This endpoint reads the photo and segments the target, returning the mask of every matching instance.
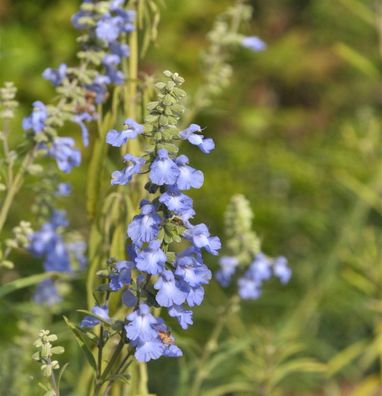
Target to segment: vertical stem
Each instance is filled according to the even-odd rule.
[[[11,185],[8,186],[7,192],[0,211],[0,232],[4,225],[15,196],[18,192],[22,184],[23,178],[28,167],[32,162],[34,158],[35,153],[35,149],[31,149],[26,156],[16,176]]]
[[[204,369],[204,367],[212,353],[217,349],[218,343],[222,330],[223,330],[227,320],[235,308],[237,304],[238,297],[234,294],[228,301],[217,321],[206,344],[202,354],[198,362],[195,376],[190,391],[189,396],[199,396],[201,387],[205,378],[208,373]]]

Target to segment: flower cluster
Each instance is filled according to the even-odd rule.
[[[60,369],[60,365],[58,360],[56,360],[56,356],[65,352],[64,347],[52,344],[58,340],[58,338],[55,334],[51,334],[49,330],[41,330],[39,333],[39,337],[35,340],[33,344],[36,348],[37,352],[33,353],[32,358],[36,361],[40,363],[40,368],[44,377],[47,377],[47,383],[45,384],[39,383],[40,387],[46,391],[43,395],[47,396],[55,396],[59,395],[59,378],[56,382],[54,371]]]
[[[144,157],[135,157],[129,154],[125,155],[124,159],[129,165],[125,168],[112,174],[112,184],[127,185],[136,174],[148,174],[147,191],[155,197],[151,200],[142,200],[140,204],[140,213],[134,217],[128,226],[127,232],[130,242],[128,247],[129,261],[119,261],[113,264],[108,279],[108,290],[112,292],[124,289],[121,300],[134,311],[126,317],[124,327],[126,337],[135,349],[135,356],[140,361],[147,361],[164,356],[180,356],[182,351],[174,344],[174,339],[162,318],[155,317],[149,307],[154,306],[166,308],[169,316],[176,318],[182,328],[187,329],[192,322],[192,307],[201,304],[204,296],[204,287],[211,280],[212,273],[204,263],[202,255],[203,250],[216,256],[221,246],[219,238],[211,235],[206,224],[192,224],[191,220],[195,214],[192,199],[182,192],[193,188],[200,188],[204,180],[203,173],[191,167],[188,158],[184,155],[178,155],[177,141],[187,140],[205,153],[209,153],[214,147],[213,139],[205,138],[200,127],[194,124],[182,131],[177,130],[176,124],[183,110],[179,102],[186,95],[179,87],[184,81],[177,73],[165,72],[165,80],[155,84],[158,91],[158,100],[148,104],[149,113],[144,127],[129,119],[125,123],[125,128],[120,132],[113,130],[108,133],[107,142],[113,146],[119,146],[140,135],[148,139]],[[176,254],[170,251],[173,243],[179,243],[183,241],[187,242],[188,247]],[[87,317],[81,325],[85,326],[95,324]],[[98,305],[95,310],[105,309]]]
[[[233,6],[217,17],[212,29],[207,36],[209,43],[207,50],[202,55],[202,63],[204,79],[205,80],[196,95],[194,106],[198,109],[210,105],[215,97],[220,94],[229,86],[233,71],[232,67],[229,61],[230,56],[233,50],[238,47],[243,47],[255,52],[259,52],[266,49],[266,44],[259,38],[255,36],[245,36],[240,33],[241,27],[250,21],[252,13],[252,7],[241,1],[237,1]]]
[[[113,84],[118,85],[124,83],[124,75],[121,69],[123,60],[129,56],[129,47],[123,43],[126,34],[134,30],[134,12],[125,10],[123,6],[124,0],[115,0],[96,2],[85,0],[80,9],[72,18],[72,22],[75,27],[83,32],[79,39],[83,49],[78,54],[80,61],[79,67],[69,67],[65,64],[61,64],[57,69],[49,68],[43,72],[43,77],[49,81],[55,86],[60,98],[58,106],[49,106],[39,101],[33,102],[33,112],[23,120],[23,128],[38,144],[39,149],[45,150],[47,154],[55,159],[60,170],[64,172],[70,172],[73,167],[79,165],[81,160],[80,150],[76,149],[74,140],[69,137],[57,137],[57,128],[61,126],[67,121],[75,122],[81,129],[83,142],[86,147],[89,143],[88,123],[98,118],[96,105],[105,102],[108,97],[108,87]]]
[[[255,300],[261,296],[262,288],[263,283],[275,276],[284,284],[288,282],[291,276],[291,271],[285,257],[270,258],[260,252],[260,244],[256,235],[251,229],[253,215],[248,202],[242,195],[237,195],[232,198],[225,215],[226,231],[228,239],[227,243],[227,247],[231,254],[228,256],[222,256],[219,261],[220,269],[216,272],[215,276],[218,282],[224,287],[228,287],[232,282],[234,275],[238,273],[237,285],[239,294],[242,299],[250,299]]]
[[[66,273],[74,271],[71,265],[74,259],[79,265],[82,270],[86,264],[86,259],[84,255],[86,247],[82,241],[71,242],[69,243],[65,241],[62,235],[64,228],[68,226],[68,222],[64,211],[60,211],[54,210],[49,221],[43,224],[41,228],[30,235],[30,239],[28,249],[34,256],[43,259],[44,270],[50,272],[62,272]],[[51,279],[47,279],[38,285],[34,297],[35,301],[41,304],[52,305],[61,301],[61,297],[58,292],[55,282]]]

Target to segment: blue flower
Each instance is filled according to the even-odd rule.
[[[223,256],[219,261],[220,268],[216,273],[216,278],[219,283],[224,287],[226,287],[230,285],[231,279],[234,274],[239,263],[236,257],[227,256]]]
[[[258,254],[257,254],[254,260],[251,264],[248,271],[249,276],[254,279],[260,282],[270,279],[272,275],[271,266],[271,262],[264,254],[260,253]]]
[[[183,306],[179,305],[174,305],[168,309],[169,316],[174,317],[178,320],[178,322],[182,328],[182,329],[186,329],[191,325],[193,324],[192,315],[192,311],[190,310],[186,310]]]
[[[150,242],[149,247],[140,252],[135,260],[137,268],[142,271],[146,272],[150,274],[155,275],[163,272],[166,261],[166,256],[164,252],[160,248],[161,243],[158,239]]]
[[[124,304],[129,307],[134,307],[137,303],[138,300],[136,296],[128,289],[126,289],[122,295],[122,299],[121,297],[123,304]]]
[[[144,158],[135,157],[127,153],[124,157],[125,162],[131,162],[131,164],[127,167],[121,171],[114,171],[112,174],[112,178],[111,185],[125,185],[129,183],[134,175],[140,172],[141,168],[145,162]]]
[[[157,238],[161,222],[161,217],[156,213],[154,205],[150,204],[148,201],[144,200],[141,203],[141,214],[135,216],[131,222],[128,227],[128,235],[136,245],[140,246],[143,242],[149,242]]]
[[[60,236],[55,241],[55,242],[51,249],[46,253],[46,257],[44,261],[44,267],[45,271],[67,272],[71,272],[70,261],[70,257],[66,246]]]
[[[181,131],[179,135],[182,139],[187,140],[192,144],[196,146],[204,153],[209,154],[215,147],[214,141],[209,138],[205,138],[201,133],[201,127],[196,124],[191,124],[189,127],[182,131]]]
[[[153,162],[150,169],[150,179],[154,184],[159,185],[174,185],[180,173],[178,168],[176,164],[173,160],[169,158],[167,150],[163,149],[159,149],[157,153],[157,158]]]
[[[66,243],[66,247],[70,255],[72,255],[78,263],[81,270],[85,269],[87,265],[87,258],[85,254],[87,246],[85,242],[81,240],[77,240],[69,243]]]
[[[190,228],[185,231],[184,235],[186,239],[192,241],[193,245],[199,249],[204,248],[209,254],[217,255],[218,251],[221,247],[221,243],[219,238],[215,236],[210,236],[209,230],[205,224],[199,224],[195,226],[190,225]]]
[[[187,165],[189,162],[188,156],[182,155],[176,158],[175,162],[178,167],[179,171],[180,172],[176,182],[176,186],[181,190],[187,190],[191,188],[200,188],[203,184],[204,180],[204,176],[202,172],[191,167]]]
[[[159,201],[165,205],[169,210],[174,212],[178,215],[182,215],[184,212],[188,212],[192,207],[193,202],[191,198],[184,194],[180,192],[177,188],[169,187],[167,191],[160,196]]]
[[[246,299],[250,299],[254,300],[259,298],[261,294],[261,292],[260,285],[258,281],[250,277],[245,276],[240,278],[239,278],[238,282],[239,294],[241,298]]]
[[[273,265],[273,271],[276,277],[278,277],[282,284],[286,284],[290,280],[292,273],[291,269],[288,266],[288,262],[286,258],[282,256],[277,258],[276,258]]]
[[[173,305],[180,305],[185,302],[187,296],[187,292],[183,284],[176,280],[173,273],[169,270],[165,270],[160,276],[154,285],[154,288],[158,290],[158,292],[156,296],[156,300],[160,306],[165,307],[169,307]]]
[[[125,285],[129,285],[131,282],[131,271],[134,267],[134,263],[127,261],[118,261],[114,267],[114,272],[110,276],[109,288],[113,291],[117,291],[121,289]]]
[[[163,354],[164,350],[164,346],[160,339],[156,338],[154,339],[146,340],[138,339],[132,344],[136,347],[135,358],[140,362],[146,362],[160,358]]]
[[[103,59],[102,61],[105,66],[115,66],[119,64],[120,64],[121,60],[119,56],[116,54],[106,54]]]
[[[133,341],[139,339],[143,341],[149,341],[154,339],[157,337],[157,333],[153,327],[157,320],[150,312],[150,308],[145,304],[140,304],[138,309],[127,316],[127,319],[129,322],[125,327],[126,334],[129,339]]]
[[[187,304],[191,307],[201,304],[204,298],[204,291],[203,287],[199,286],[197,287],[190,287],[187,296]]]
[[[121,32],[121,27],[122,19],[119,17],[112,17],[109,15],[104,15],[97,23],[95,31],[98,38],[105,41],[109,43],[117,40]]]
[[[89,122],[93,120],[94,118],[89,113],[85,112],[82,113],[78,114],[77,114],[73,117],[73,121],[79,125],[81,129],[82,134],[82,138],[84,146],[87,147],[89,143],[89,137],[88,128],[85,122]]]
[[[184,256],[182,257],[178,257],[175,264],[176,266],[175,275],[183,279],[186,284],[193,288],[208,283],[212,276],[211,272],[205,264],[193,256]]]
[[[42,226],[40,230],[35,232],[31,235],[30,240],[29,249],[32,254],[36,256],[41,256],[53,248],[58,239],[58,234],[57,236],[55,228],[51,223],[47,223]]]
[[[81,10],[80,11],[73,15],[71,19],[73,26],[77,29],[81,30],[86,29],[91,27],[90,23],[91,23],[88,18],[93,16],[93,13],[89,11],[85,11]],[[84,3],[89,3],[92,1],[90,0],[85,0]]]
[[[86,88],[90,91],[95,93],[95,101],[98,105],[99,104],[104,102],[108,94],[107,87],[107,85],[111,83],[110,78],[107,76],[101,75],[97,75],[94,79],[92,83],[88,85],[86,85]]]
[[[117,16],[121,18],[121,31],[124,32],[128,32],[126,33],[133,31],[135,27],[134,28],[135,14],[136,16],[135,11],[130,10],[126,10],[122,8],[114,8],[114,12],[118,15]]]
[[[128,45],[117,42],[113,42],[109,44],[110,52],[120,57],[121,58],[127,58],[130,54],[130,49]]]
[[[52,279],[46,279],[38,284],[34,293],[33,299],[37,304],[41,304],[51,306],[59,303],[62,301],[62,297],[58,293],[56,285]]]
[[[52,146],[49,150],[48,153],[51,157],[55,158],[58,166],[60,170],[66,173],[70,172],[74,166],[79,166],[81,161],[81,154],[79,150],[74,148],[75,143],[73,139],[68,137],[56,137],[53,142]]]
[[[57,187],[56,194],[57,196],[62,197],[69,196],[71,193],[71,185],[68,183],[59,183]]]
[[[43,73],[43,78],[44,78],[49,81],[55,86],[59,86],[65,78],[66,76],[67,69],[67,65],[65,64],[61,64],[57,69],[47,68]]]
[[[163,356],[168,357],[179,357],[183,355],[182,350],[181,352],[180,348],[173,344],[169,344],[171,345],[166,345],[164,350],[163,352]]]
[[[30,116],[24,118],[22,124],[24,130],[28,130],[32,129],[35,133],[39,133],[44,129],[46,120],[48,116],[47,107],[40,101],[35,101],[33,104],[33,110]]]
[[[162,318],[157,318],[157,322],[155,328],[158,333],[158,339],[161,341],[163,349],[161,354],[166,357],[178,357],[183,355],[182,351],[175,345],[175,341],[168,328],[165,324]]]
[[[110,319],[107,306],[101,306],[95,305],[92,309],[91,311],[96,315],[105,321],[109,323]],[[84,327],[91,328],[99,324],[100,320],[92,316],[85,316],[83,320],[81,321],[80,326],[80,327]]]
[[[139,124],[132,119],[128,118],[130,119],[126,119],[124,125],[127,127],[120,132],[115,130],[111,130],[107,133],[106,140],[107,143],[115,147],[120,147],[124,144],[130,139],[136,138],[139,134],[143,133],[144,129],[143,125]]]
[[[69,223],[67,219],[66,212],[63,210],[53,210],[50,220],[50,223],[56,228],[61,227],[65,227],[69,225]]]
[[[265,50],[267,46],[265,45],[267,44],[258,37],[254,36],[243,37],[241,44],[245,47],[255,52],[259,52]]]

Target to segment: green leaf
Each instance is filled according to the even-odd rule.
[[[353,344],[336,354],[327,364],[327,375],[330,377],[336,374],[346,366],[352,362],[358,356],[364,351],[367,343],[363,340]]]
[[[367,76],[373,79],[380,79],[380,74],[378,70],[374,64],[367,58],[354,49],[344,43],[340,43],[335,46],[336,53],[350,64],[356,68],[361,72]]]
[[[77,342],[81,349],[84,353],[86,358],[91,366],[96,373],[97,369],[97,364],[89,346],[88,346],[82,330],[81,330],[67,318],[64,315],[63,317],[66,323],[74,335]]]
[[[361,19],[365,22],[369,24],[373,27],[375,26],[375,16],[372,10],[364,4],[357,0],[338,0],[355,15]]]
[[[57,388],[60,389],[60,385],[63,374],[67,367],[68,367],[69,363],[65,363],[60,370],[60,371],[57,378]]]
[[[111,323],[107,321],[103,318],[97,315],[90,311],[81,309],[76,310],[76,311],[87,315],[93,317],[98,320],[102,322],[107,325],[111,325]]]
[[[107,380],[112,381],[118,382],[117,381],[127,384],[129,384],[130,375],[126,374],[115,374],[110,377],[107,378]]]
[[[242,382],[236,382],[228,384],[227,384],[215,387],[212,390],[203,392],[203,396],[220,396],[230,394],[235,394],[239,392],[248,392],[252,393],[254,390],[254,385],[250,383]]]
[[[37,284],[44,280],[51,278],[57,278],[59,277],[64,278],[68,278],[69,275],[55,272],[47,272],[45,273],[39,274],[26,277],[18,279],[0,286],[0,298],[1,298],[17,290]]]

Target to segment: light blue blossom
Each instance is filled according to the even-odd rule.
[[[210,138],[205,138],[201,133],[201,127],[196,124],[191,124],[189,127],[182,131],[181,131],[179,135],[182,139],[187,140],[192,144],[198,147],[203,153],[208,154],[212,151],[215,147],[214,141]]]
[[[114,271],[110,275],[110,279],[109,286],[110,290],[115,291],[120,290],[123,286],[131,284],[131,270],[135,267],[133,262],[127,261],[118,261],[114,267]]]
[[[58,291],[54,281],[51,279],[45,279],[44,281],[40,282],[37,286],[33,296],[33,300],[38,304],[51,306],[59,303],[62,301],[62,297],[58,293]]]
[[[189,161],[188,156],[182,155],[176,158],[175,162],[178,167],[179,171],[179,175],[176,182],[176,186],[181,190],[187,190],[191,188],[199,188],[203,185],[204,177],[203,173],[199,170],[197,170],[188,165]]]
[[[47,223],[42,226],[40,230],[35,232],[31,235],[30,240],[29,249],[32,254],[36,256],[41,256],[53,248],[58,239],[58,235],[56,233],[56,229],[51,223]]]
[[[164,252],[160,248],[161,243],[158,239],[150,242],[149,247],[141,251],[137,256],[135,260],[137,268],[141,271],[154,275],[158,274],[163,272],[166,261],[166,256]]]
[[[92,309],[91,311],[96,315],[102,319],[107,322],[110,322],[110,319],[107,306],[101,306],[95,305]],[[92,316],[85,316],[83,320],[81,321],[80,326],[81,327],[91,328],[99,324],[100,320]]]
[[[188,305],[191,307],[196,306],[201,304],[204,298],[204,291],[203,287],[199,286],[197,287],[191,287],[189,288],[186,300]]]
[[[160,276],[154,285],[154,288],[159,291],[156,296],[156,300],[160,306],[165,307],[170,307],[173,305],[180,305],[185,302],[187,296],[187,292],[184,287],[180,282],[176,280],[173,273],[169,270],[165,270]]]
[[[75,144],[74,139],[67,137],[56,137],[53,142],[51,147],[48,152],[49,155],[55,159],[60,170],[66,173],[70,172],[74,166],[79,166],[81,161],[81,154],[78,149],[74,148]]]
[[[70,255],[74,257],[74,259],[78,262],[79,266],[79,269],[83,270],[86,268],[87,264],[87,258],[85,253],[87,248],[87,244],[83,241],[82,240],[79,240],[67,243],[66,242],[66,247]]]
[[[286,258],[282,256],[280,256],[274,260],[273,269],[273,271],[276,277],[278,277],[282,284],[286,284],[290,280],[292,273],[291,269],[288,266],[288,262]]]
[[[175,264],[176,266],[175,275],[183,279],[186,284],[193,288],[208,283],[212,276],[211,272],[206,265],[195,257],[190,255],[188,256],[178,257]]]
[[[270,279],[272,275],[271,266],[271,261],[262,253],[258,253],[255,258],[251,264],[248,271],[249,271],[251,277],[256,280],[260,282]]]
[[[160,226],[162,219],[156,212],[154,205],[145,200],[141,202],[141,213],[133,218],[131,222],[128,227],[128,235],[136,245],[140,246],[143,242],[149,242],[156,239],[158,235]]]
[[[157,153],[157,158],[153,162],[151,166],[149,176],[151,181],[155,184],[160,186],[163,185],[174,185],[180,173],[180,172],[176,164],[173,160],[169,158],[167,150],[163,149],[159,149]]]
[[[221,243],[219,238],[215,236],[211,236],[208,229],[206,225],[202,223],[195,226],[190,225],[192,226],[184,232],[184,237],[192,242],[194,246],[200,249],[203,248],[210,254],[217,255],[218,251],[221,247]]]
[[[59,86],[65,78],[66,77],[67,69],[67,65],[65,64],[61,64],[57,69],[49,68],[45,69],[43,73],[43,78],[44,78],[49,81],[55,86]]]
[[[216,278],[219,283],[224,287],[230,286],[229,285],[239,263],[236,257],[230,256],[222,256],[219,261],[220,268],[216,273]]]
[[[51,249],[47,253],[46,251],[46,256],[43,264],[45,271],[66,272],[71,272],[70,257],[66,246],[64,242],[61,237],[57,237],[55,242]]]
[[[181,357],[183,354],[179,347],[173,344],[169,344],[171,345],[166,345],[163,352],[163,356],[168,357]]]
[[[242,299],[250,299],[254,300],[259,298],[261,294],[261,292],[260,285],[258,281],[250,277],[245,276],[240,278],[239,278],[238,282],[239,294]]]
[[[112,174],[112,178],[111,185],[125,185],[129,183],[134,175],[140,172],[142,167],[145,162],[144,158],[137,157],[127,154],[123,157],[126,162],[131,162],[131,164],[121,171],[114,171]]]
[[[169,316],[174,317],[178,320],[178,322],[182,328],[182,329],[186,329],[191,325],[193,324],[192,315],[192,311],[190,310],[185,309],[183,306],[179,305],[172,305],[168,310]]]
[[[109,15],[104,15],[97,23],[95,30],[97,38],[105,41],[109,43],[117,40],[121,32],[121,28],[122,20],[120,17],[112,17]]]
[[[137,297],[128,289],[126,289],[123,293],[121,298],[123,303],[124,304],[129,307],[135,307],[138,301]]]
[[[157,338],[146,340],[138,339],[132,344],[136,347],[135,355],[136,359],[140,362],[147,362],[151,360],[155,360],[159,358],[163,355],[164,351],[164,346],[162,342]]]
[[[178,215],[182,215],[184,212],[188,212],[192,207],[193,202],[191,198],[184,194],[180,192],[177,188],[169,187],[167,191],[160,196],[159,201],[165,205],[169,210],[174,212]]]
[[[87,147],[89,144],[89,135],[88,128],[85,122],[89,122],[93,120],[94,118],[93,116],[86,112],[82,112],[82,113],[77,114],[73,117],[73,121],[79,125],[81,129],[82,134],[82,138],[84,146]]]
[[[33,110],[30,116],[24,118],[22,124],[24,130],[26,131],[32,129],[35,133],[39,133],[45,128],[45,124],[48,114],[46,106],[40,101],[35,101],[33,104]]]
[[[157,337],[157,333],[153,327],[157,320],[150,312],[150,308],[145,304],[140,304],[138,309],[127,316],[128,323],[125,327],[126,334],[129,339],[133,341],[139,339],[143,341],[149,341],[154,339]]]
[[[59,183],[57,187],[56,194],[57,196],[61,197],[65,197],[70,195],[71,193],[71,185],[68,183]]]
[[[256,36],[249,36],[243,38],[241,43],[244,47],[249,49],[255,52],[259,52],[265,50],[266,48],[267,47],[265,42],[258,37]]]
[[[120,132],[113,129],[108,132],[106,138],[106,142],[111,145],[115,147],[120,147],[124,144],[130,139],[136,138],[139,134],[143,133],[144,129],[143,125],[140,124],[129,118],[125,120],[124,126],[126,127]]]

